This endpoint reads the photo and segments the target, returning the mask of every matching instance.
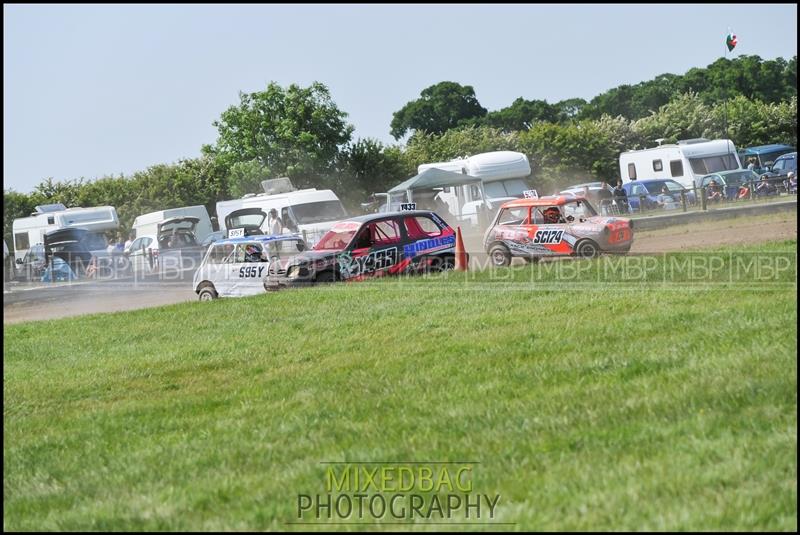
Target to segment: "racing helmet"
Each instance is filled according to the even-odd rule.
[[[561,213],[557,207],[552,206],[547,208],[543,211],[544,223],[556,223],[559,221]]]

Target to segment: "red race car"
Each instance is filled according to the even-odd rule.
[[[630,250],[633,240],[633,222],[627,218],[599,216],[589,202],[583,197],[569,195],[512,200],[502,205],[484,238],[484,247],[495,266],[508,266],[515,255],[535,262],[542,257],[563,256],[595,257],[602,252],[626,253]]]

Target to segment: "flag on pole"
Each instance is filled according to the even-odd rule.
[[[727,34],[726,43],[728,50],[728,51],[732,51],[734,49],[737,44],[737,38],[735,34],[731,33]]]

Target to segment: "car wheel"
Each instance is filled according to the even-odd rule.
[[[210,301],[218,298],[218,295],[213,286],[214,285],[207,285],[202,287],[198,293],[199,299],[201,301]]]
[[[505,266],[509,266],[511,262],[511,254],[509,250],[503,245],[497,244],[492,247],[489,252],[489,255],[493,265],[498,267]]]
[[[316,277],[315,281],[318,283],[333,283],[336,279],[335,273],[332,271],[326,271],[321,273]]]
[[[577,255],[582,258],[593,258],[599,255],[600,251],[596,243],[589,240],[586,240],[579,243],[575,251]]]
[[[429,263],[426,267],[425,273],[437,273],[454,270],[455,268],[455,259],[452,257],[432,257]]]

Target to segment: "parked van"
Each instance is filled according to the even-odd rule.
[[[531,167],[526,154],[512,151],[493,151],[472,156],[467,158],[435,163],[423,164],[418,167],[418,173],[433,168],[462,173],[473,177],[480,178],[482,183],[445,188],[437,197],[447,204],[451,213],[459,218],[477,224],[479,211],[486,209],[491,212],[489,219],[503,203],[518,198],[523,198],[525,191],[533,189],[530,183]]]
[[[224,226],[228,217],[232,212],[246,208],[259,208],[267,215],[274,207],[283,223],[285,232],[301,234],[310,246],[312,245],[338,221],[349,217],[339,198],[332,190],[318,190],[314,188],[296,190],[288,179],[275,179],[261,182],[265,192],[255,195],[246,195],[242,198],[218,202],[216,207],[220,230],[228,230]],[[268,220],[264,220],[262,228],[265,234],[269,234],[267,227]]]
[[[771,167],[779,157],[785,154],[795,152],[795,148],[788,145],[780,144],[772,144],[768,145],[756,146],[746,148],[739,151],[739,158],[743,167],[747,167],[749,158],[755,159],[755,163],[753,171],[760,174],[770,171]]]
[[[65,208],[63,204],[39,205],[30,217],[15,219],[12,224],[15,263],[20,265],[31,247],[44,244],[44,234],[51,231],[70,227],[75,228],[80,228],[99,235],[105,232],[118,229],[119,221],[115,208],[111,206],[106,206],[87,208]]]
[[[135,218],[131,229],[135,232],[135,237],[159,235],[160,231],[159,226],[165,222],[172,219],[186,217],[197,217],[197,222],[193,230],[197,243],[202,242],[207,236],[213,232],[211,221],[206,207],[202,205],[176,208],[157,211],[141,215]]]
[[[620,173],[624,184],[632,180],[655,179],[673,179],[688,189],[701,186],[702,177],[715,172],[739,169],[741,165],[736,148],[731,140],[709,140],[700,138],[696,139],[679,141],[675,144],[663,145],[648,149],[622,152],[619,157]]]

